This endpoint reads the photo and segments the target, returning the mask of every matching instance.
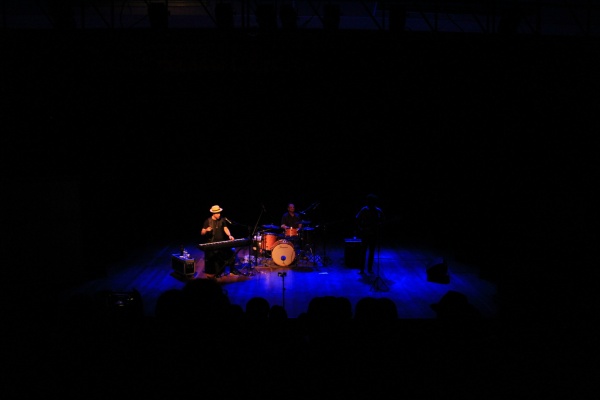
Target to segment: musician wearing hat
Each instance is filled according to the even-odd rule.
[[[218,248],[216,249],[205,250],[205,273],[208,278],[221,277],[224,273],[228,266],[231,274],[238,275],[242,274],[234,267],[235,261],[235,250],[232,248]],[[221,219],[221,213],[223,210],[219,205],[215,205],[210,208],[211,216],[205,220],[202,227],[201,234],[205,239],[205,243],[211,243],[229,240],[235,240],[227,225],[227,221]]]

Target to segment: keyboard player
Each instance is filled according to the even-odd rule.
[[[233,248],[224,248],[209,249],[205,249],[205,273],[208,278],[218,278],[222,276],[228,267],[230,273],[236,275],[242,274],[235,267],[235,252]],[[205,243],[209,243],[230,240],[234,240],[226,221],[221,219],[221,213],[223,210],[219,205],[215,205],[210,208],[211,216],[205,219],[202,227],[201,234],[205,239]]]

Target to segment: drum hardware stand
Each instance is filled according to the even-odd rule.
[[[264,212],[266,212],[266,209],[263,203],[262,206],[259,216],[251,233],[249,237],[251,244],[254,240],[258,226]],[[254,255],[254,266],[258,266],[258,260],[260,252],[260,248],[257,248],[257,249]]]
[[[331,260],[326,254],[327,233],[326,235],[327,224],[323,224],[323,256],[321,259],[323,267],[324,266],[328,266],[331,262]]]
[[[314,248],[314,243],[311,239],[309,242],[308,234],[304,233],[307,231],[301,232],[300,239],[301,244],[300,249],[300,258],[304,257],[303,258],[313,265],[313,267],[317,267],[318,256],[315,253]],[[309,228],[312,230],[315,228]],[[303,228],[303,230],[308,228]],[[314,236],[312,239],[314,240]]]
[[[317,267],[317,258],[315,254],[314,253],[312,246],[309,244],[307,244],[304,251],[309,253],[311,255],[307,256],[306,256],[309,262],[313,264],[314,267]]]
[[[252,276],[256,275],[256,270],[253,266],[252,264],[252,260],[253,256],[252,257],[250,249],[249,247],[248,258],[248,262],[243,262],[243,267],[239,269],[243,276]],[[236,259],[238,259],[237,253],[239,253],[245,247],[241,247],[243,248],[238,249],[236,255]]]
[[[247,262],[239,262],[239,264],[243,264],[242,268],[239,269],[243,276],[251,276],[255,275],[253,266],[252,265],[252,252],[253,236],[251,233],[249,225],[242,224],[226,219],[228,223],[233,225],[244,226],[247,228],[247,232],[249,236],[249,243],[247,246],[243,246],[237,249],[234,254],[233,264],[235,268],[235,262],[239,260],[239,253],[245,248],[247,248]],[[247,272],[248,268],[252,271]]]
[[[313,243],[302,244],[302,249],[300,253],[300,255],[304,257],[307,261],[313,265],[313,267],[318,267],[317,260],[318,262],[318,255],[315,254],[313,247]]]

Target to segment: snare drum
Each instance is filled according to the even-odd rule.
[[[266,251],[271,251],[275,245],[278,239],[278,235],[277,235],[273,233],[264,233],[262,237],[261,248],[261,250]]]
[[[297,228],[289,228],[285,229],[285,236],[288,237],[298,236],[299,235],[298,230]]]
[[[271,252],[273,262],[280,266],[287,266],[294,262],[295,258],[295,250],[293,245],[291,242],[284,239],[280,239],[282,240],[277,241]]]

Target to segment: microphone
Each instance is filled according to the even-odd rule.
[[[306,212],[299,211],[298,214],[304,215],[305,213]]]
[[[233,225],[233,224],[229,219],[225,217],[224,220],[225,218],[225,222],[226,220],[229,224]]]
[[[267,212],[266,208],[264,204],[261,204],[262,206],[263,211],[266,212]]]

